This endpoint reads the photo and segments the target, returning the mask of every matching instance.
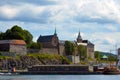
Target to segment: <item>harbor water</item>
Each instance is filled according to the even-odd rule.
[[[120,75],[13,75],[15,76],[11,75],[6,75],[8,76],[4,75],[0,75],[0,80],[120,80]]]

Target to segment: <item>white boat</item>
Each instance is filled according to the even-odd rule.
[[[13,73],[7,72],[9,73],[0,73],[0,75],[6,75],[4,76],[9,75],[17,75],[19,73]]]

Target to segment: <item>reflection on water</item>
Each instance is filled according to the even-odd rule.
[[[0,80],[120,80],[120,75],[17,75],[15,76],[0,76]]]

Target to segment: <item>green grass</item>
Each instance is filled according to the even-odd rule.
[[[34,53],[35,54],[31,53],[33,54],[27,54],[27,56],[31,56],[38,59],[44,59],[42,60],[49,59],[56,59],[60,61],[65,61],[69,63],[70,63],[70,60],[67,60],[69,59],[64,56],[57,54],[46,54]]]

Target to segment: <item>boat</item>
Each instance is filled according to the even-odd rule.
[[[120,74],[120,71],[116,68],[105,68],[103,72],[103,74],[113,75]]]
[[[6,73],[0,73],[0,75],[5,76],[16,75],[18,75],[18,73],[13,73],[10,72]]]

